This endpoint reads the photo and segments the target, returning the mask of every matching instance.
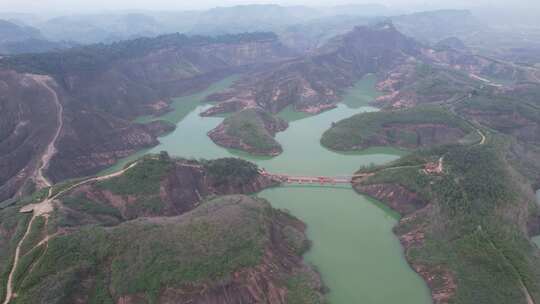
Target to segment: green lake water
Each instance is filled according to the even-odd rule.
[[[305,259],[316,266],[330,290],[328,297],[331,304],[424,304],[431,303],[429,292],[421,278],[413,272],[405,260],[398,240],[391,231],[398,220],[398,215],[376,201],[357,194],[350,187],[294,186],[283,186],[262,191],[258,196],[268,199],[274,207],[288,210],[308,225],[308,237],[313,241],[313,248],[306,254]],[[144,154],[166,150],[172,155],[190,158],[215,158],[232,156],[239,157],[255,162],[261,167],[273,173],[317,175],[350,175],[362,165],[386,163],[397,158],[405,152],[389,148],[374,148],[358,153],[337,153],[324,148],[319,143],[321,135],[332,123],[360,112],[378,110],[366,105],[379,94],[374,88],[375,78],[369,75],[348,91],[342,103],[336,108],[314,116],[294,112],[286,108],[280,115],[291,123],[286,131],[277,134],[276,139],[282,144],[284,152],[276,157],[254,157],[242,152],[222,148],[214,144],[206,134],[224,119],[217,117],[200,117],[199,113],[212,106],[202,102],[205,96],[229,86],[236,78],[227,78],[199,94],[177,99],[174,104],[176,110],[161,117],[177,124],[177,130],[160,138],[161,144],[154,148],[143,151],[120,162],[108,171],[114,171],[127,162]],[[154,119],[150,117],[143,117],[138,120],[142,122]]]
[[[533,237],[532,239],[535,244],[540,248],[540,235]],[[536,198],[537,204],[540,204],[540,189],[536,191]]]

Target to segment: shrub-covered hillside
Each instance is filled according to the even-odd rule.
[[[300,303],[316,303],[322,299],[318,291],[310,287],[321,284],[311,279],[314,275],[309,268],[299,263],[299,256],[308,246],[301,223],[287,215],[272,209],[268,203],[245,196],[225,196],[206,202],[192,211],[176,217],[145,218],[127,222],[110,228],[92,225],[80,227],[71,233],[63,233],[51,239],[46,246],[37,246],[22,258],[15,282],[17,293],[16,303],[35,303],[41,301],[48,303],[72,303],[77,299],[86,303],[116,303],[120,301],[143,303],[158,303],[183,302],[202,303],[225,296],[222,292],[227,289],[227,296],[240,302],[268,296],[272,293],[283,292],[288,295],[309,291]],[[251,278],[256,278],[262,290],[250,289]],[[287,282],[298,279],[301,283],[290,287]],[[279,266],[290,262],[290,267]]]
[[[171,158],[164,152],[158,156],[150,155],[131,164],[121,171],[107,176],[75,180],[46,189],[11,206],[0,210],[0,300],[11,294],[10,303],[225,303],[223,299],[237,303],[254,303],[262,299],[275,299],[276,303],[324,303],[323,288],[318,275],[302,261],[302,255],[309,247],[304,223],[286,213],[273,209],[267,201],[241,194],[256,192],[275,183],[260,175],[256,165],[243,160],[231,158],[198,161]],[[26,210],[33,210],[33,214],[20,212],[22,207]]]
[[[267,112],[261,109],[249,108],[236,113],[228,117],[216,128],[208,134],[213,141],[221,146],[243,150],[253,154],[274,155],[281,153],[282,147],[274,138],[275,133],[285,130],[288,125],[286,121]]]
[[[363,149],[373,146],[384,146],[388,145],[407,148],[425,147],[456,142],[474,130],[470,124],[441,107],[435,106],[424,106],[409,109],[358,114],[338,122],[323,134],[321,143],[328,148],[345,151]]]
[[[431,287],[436,303],[482,304],[486,303],[532,303],[540,301],[540,261],[537,248],[529,242],[527,232],[527,220],[537,209],[532,193],[523,185],[527,182],[506,163],[507,143],[498,137],[485,144],[446,146],[414,153],[386,166],[362,169],[363,177],[356,180],[355,187],[358,191],[378,198],[401,210],[408,210],[403,206],[419,200],[425,204],[417,204],[415,209],[404,212],[404,217],[395,229],[406,249],[406,256],[413,268],[423,276]],[[529,296],[534,302],[528,301]]]

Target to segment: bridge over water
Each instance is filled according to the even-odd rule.
[[[277,174],[270,173],[264,170],[260,170],[260,174],[268,177],[279,182],[287,184],[316,184],[325,185],[348,184],[352,184],[353,179],[365,177],[369,176],[370,174],[347,175],[337,176],[315,176],[299,175]]]

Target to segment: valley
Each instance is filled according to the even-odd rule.
[[[307,261],[316,265],[330,291],[327,298],[334,303],[349,303],[370,299],[375,302],[430,303],[428,292],[418,276],[411,272],[402,255],[400,245],[391,230],[398,218],[395,213],[379,203],[357,195],[348,186],[327,187],[292,185],[264,190],[257,195],[265,198],[276,208],[288,210],[307,224],[307,235],[314,245],[306,256]],[[336,108],[320,114],[299,119],[286,112],[277,115],[290,122],[287,130],[276,134],[276,141],[283,146],[283,153],[275,157],[253,156],[242,151],[225,149],[214,144],[206,133],[220,124],[223,118],[217,117],[202,117],[198,115],[213,105],[201,103],[179,122],[175,131],[159,139],[161,145],[124,160],[106,172],[110,172],[145,153],[158,153],[163,150],[178,156],[210,159],[230,156],[239,157],[252,161],[269,172],[279,173],[319,175],[339,175],[350,174],[350,168],[361,165],[382,164],[395,159],[406,152],[390,148],[374,148],[356,153],[335,153],[321,146],[319,140],[322,132],[334,122],[360,112],[378,110],[367,105],[368,99],[356,98],[364,95],[371,96],[378,94],[373,85],[374,75],[368,75],[355,86],[350,95],[344,95],[349,104],[341,104]],[[397,287],[390,291],[385,289],[386,283]],[[202,94],[198,102],[204,101]],[[358,259],[359,253],[364,258]]]
[[[490,39],[472,42],[469,34],[493,33],[466,11],[439,11],[384,17],[350,16],[338,21],[334,15],[317,12],[273,6],[245,6],[236,10],[255,14],[228,27],[224,20],[235,20],[235,9],[221,8],[198,14],[197,31],[220,34],[203,36],[176,33],[137,37],[34,53],[11,54],[0,58],[0,215],[0,298],[4,304],[49,303],[139,304],[159,303],[234,304],[238,303],[299,304],[399,303],[408,304],[532,304],[540,302],[540,250],[533,237],[540,234],[540,205],[537,199],[540,186],[540,85],[532,51],[507,48],[484,50]],[[253,18],[270,21],[262,27],[276,32],[246,31],[244,22]],[[31,28],[4,27],[39,37]],[[513,62],[514,55],[533,63]],[[77,16],[56,20],[68,24]],[[278,11],[284,19],[272,19]]]

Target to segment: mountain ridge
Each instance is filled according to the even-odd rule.
[[[14,111],[4,111],[2,120],[7,130],[13,130],[27,119],[43,121],[46,117],[36,116],[32,118],[16,115],[18,103],[24,104],[23,96],[32,90],[39,89],[40,85],[33,82],[27,72],[47,72],[53,80],[51,84],[63,106],[64,127],[56,144],[57,152],[51,161],[47,174],[54,182],[68,178],[84,175],[90,175],[112,164],[118,159],[145,147],[157,145],[157,136],[169,131],[171,127],[159,122],[144,126],[133,121],[136,116],[160,113],[169,110],[171,98],[196,92],[223,78],[256,66],[291,56],[288,50],[281,45],[273,34],[247,34],[211,38],[170,35],[157,38],[146,38],[108,45],[97,45],[41,54],[11,56],[0,59],[1,83],[12,83],[2,86],[3,106]],[[28,141],[27,135],[20,133],[17,144],[26,149],[32,146],[35,152],[28,152],[25,165],[20,161],[21,157],[7,152],[0,157],[6,163],[5,180],[15,178],[11,185],[3,185],[0,197],[5,200],[21,188],[21,181],[26,181],[29,175],[15,176],[24,168],[31,172],[38,155],[45,144],[43,138],[34,144]],[[54,128],[56,124],[48,124],[41,132]],[[12,161],[19,158],[19,162]]]

